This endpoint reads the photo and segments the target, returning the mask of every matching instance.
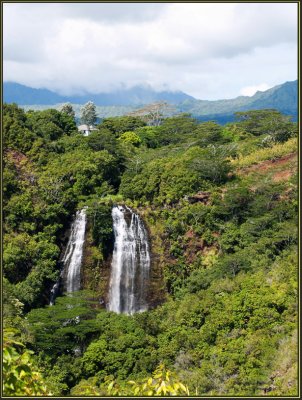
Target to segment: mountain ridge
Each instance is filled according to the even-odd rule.
[[[176,112],[186,112],[197,118],[204,120],[212,119],[220,123],[228,122],[233,120],[235,112],[257,109],[273,108],[287,115],[291,115],[296,121],[298,110],[298,85],[296,80],[277,85],[265,91],[258,91],[252,96],[239,96],[233,99],[211,100],[200,100],[188,95],[183,92],[173,92],[167,91],[157,92],[150,87],[137,86],[130,89],[121,89],[111,93],[87,94],[75,96],[63,96],[51,91],[47,89],[35,89],[13,82],[4,82],[3,88],[4,96],[4,101],[9,103],[14,102],[26,108],[38,109],[51,107],[59,108],[62,103],[68,102],[74,104],[77,115],[81,105],[89,101],[93,101],[96,105],[99,116],[104,117],[122,115],[141,106],[157,101],[166,101],[175,106]]]
[[[164,100],[174,104],[180,103],[186,99],[196,99],[180,91],[164,91],[158,92],[150,87],[136,86],[129,89],[121,89],[113,91],[109,93],[86,93],[82,95],[66,96],[62,95],[44,88],[38,89],[33,88],[13,82],[4,82],[3,88],[4,96],[4,101],[9,103],[13,102],[24,105],[32,104],[37,105],[52,105],[58,103],[64,103],[69,102],[75,104],[83,104],[89,101],[93,101],[96,105],[103,106],[112,106],[116,105],[121,106],[149,104],[148,103],[160,100]]]

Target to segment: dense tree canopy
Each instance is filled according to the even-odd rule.
[[[274,142],[286,142],[289,138],[294,136],[297,132],[295,124],[290,121],[290,117],[282,115],[279,111],[273,109],[271,110],[256,110],[244,112],[239,112],[235,113],[236,117],[240,121],[240,125],[248,132],[256,136],[265,135]]]
[[[60,108],[61,113],[64,113],[72,117],[73,118],[75,118],[75,112],[71,104],[70,103],[66,103],[62,105],[61,110]]]
[[[4,395],[61,396],[151,395],[246,396],[297,396],[297,211],[297,125],[275,110],[255,110],[237,113],[237,122],[221,126],[213,121],[200,123],[186,113],[174,116],[158,115],[160,123],[152,125],[140,115],[105,118],[88,137],[78,134],[71,108],[67,104],[60,110],[24,111],[13,104],[4,104],[3,111],[4,166],[3,171],[3,318],[6,331],[4,345]],[[152,251],[153,305],[150,310],[130,316],[108,312],[104,309],[114,239],[111,211],[115,203],[126,204],[140,214],[148,229]],[[50,289],[59,277],[70,224],[76,211],[87,206],[88,220],[82,270],[83,291],[58,296],[54,306],[49,306]],[[84,123],[95,124],[95,112],[91,106]]]

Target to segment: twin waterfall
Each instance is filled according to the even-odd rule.
[[[67,272],[66,279],[66,290],[68,293],[80,290],[81,286],[81,268],[83,252],[83,248],[85,240],[86,218],[86,210],[82,209],[81,211],[77,211],[75,220],[71,227],[71,231],[69,239],[63,260],[64,266]]]
[[[80,290],[81,286],[81,268],[83,252],[83,248],[85,240],[86,220],[86,210],[85,208],[80,211],[77,211],[75,219],[72,224],[69,238],[67,246],[62,260],[63,264],[63,268],[61,272],[60,277],[56,283],[53,286],[51,290],[50,301],[50,305],[54,305],[55,300],[60,291],[61,280],[64,280],[64,291],[68,292],[68,293]]]
[[[107,310],[119,313],[124,313],[129,315],[147,310],[147,287],[149,279],[150,265],[150,253],[147,232],[140,217],[134,213],[131,209],[125,206],[116,206],[112,208],[113,227],[115,239],[111,268],[111,273],[107,306]],[[71,230],[69,240],[62,260],[64,267],[62,271],[60,280],[56,282],[51,291],[50,305],[53,305],[55,298],[59,291],[60,281],[63,277],[64,283],[64,291],[68,293],[74,292],[81,289],[81,269],[85,239],[86,221],[86,208],[77,211],[75,219],[71,226]]]
[[[109,292],[109,299],[107,309],[118,313],[132,314],[136,312],[141,312],[147,310],[147,300],[146,302],[147,284],[149,279],[150,263],[150,256],[147,232],[141,220],[138,215],[134,214],[130,208],[123,206],[117,206],[112,209],[113,225],[115,239],[111,269],[111,274]]]

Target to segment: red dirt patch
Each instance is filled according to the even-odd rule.
[[[9,161],[13,163],[20,178],[25,180],[26,181],[30,184],[34,184],[36,181],[35,173],[32,166],[31,162],[28,158],[27,156],[20,152],[15,150],[8,150],[5,154],[5,155]]]
[[[274,174],[272,178],[274,182],[278,182],[284,180],[288,180],[291,176],[293,172],[290,170],[283,170],[285,171],[281,171]]]
[[[186,232],[184,236],[187,238],[193,238],[194,236],[194,232],[191,228],[190,230]]]
[[[261,171],[261,172],[274,168],[281,166],[291,161],[295,161],[297,157],[297,153],[295,152],[296,153],[291,153],[285,156],[275,160],[267,160],[251,166],[249,167],[243,168],[238,171],[238,174],[246,174],[255,171]],[[290,170],[288,170],[290,174],[291,174]]]
[[[6,153],[8,159],[9,159],[13,162],[16,167],[18,171],[22,168],[22,163],[23,163],[28,160],[26,156],[22,153],[17,151],[11,150]]]

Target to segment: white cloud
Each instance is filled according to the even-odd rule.
[[[262,84],[255,86],[248,86],[241,89],[240,94],[242,94],[244,96],[252,96],[258,91],[265,91],[269,89],[271,87],[266,83],[262,83]]]
[[[264,81],[270,87],[283,81],[296,79],[297,61],[297,5],[293,3],[145,3],[138,4],[129,3],[4,3],[4,79],[14,81],[36,87],[46,87],[66,94],[87,91],[100,92],[109,90],[122,84],[128,87],[139,84],[149,84],[158,89],[166,88],[182,90],[200,98],[221,98],[234,97],[247,88],[259,86]]]

